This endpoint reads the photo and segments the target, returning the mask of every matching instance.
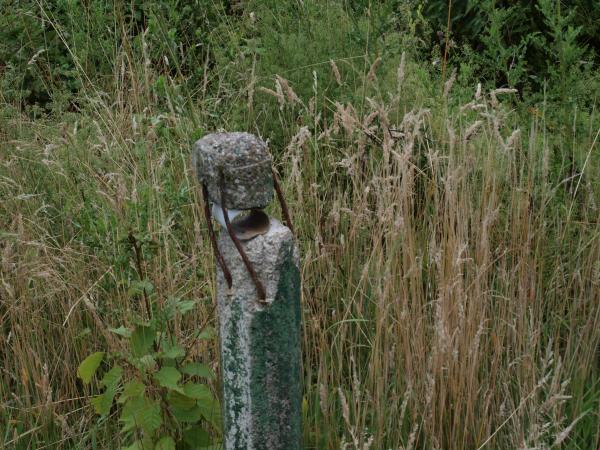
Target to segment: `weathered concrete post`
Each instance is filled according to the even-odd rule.
[[[272,198],[274,183],[280,195],[265,143],[248,133],[220,133],[206,136],[194,144],[194,165],[208,201],[212,202],[212,214],[224,229],[214,247],[218,264],[217,273],[217,298],[220,333],[225,449],[248,449],[291,450],[300,449],[302,437],[301,422],[300,278],[298,250],[291,230],[275,219],[267,217],[261,210]],[[214,237],[209,217],[209,233]]]

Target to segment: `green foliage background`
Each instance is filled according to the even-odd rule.
[[[208,65],[223,70],[227,63],[241,63],[239,57],[259,55],[259,75],[287,74],[303,94],[310,91],[310,82],[299,69],[314,64],[321,78],[325,70],[318,62],[351,58],[366,53],[388,58],[406,50],[421,57],[443,58],[447,44],[450,64],[460,67],[465,77],[485,81],[487,86],[516,86],[527,99],[539,99],[542,95],[562,101],[589,102],[588,92],[598,86],[595,74],[600,48],[600,2],[596,0],[577,0],[566,2],[555,0],[519,1],[471,0],[463,2],[396,0],[377,2],[358,0],[331,3],[325,8],[319,3],[301,3],[282,1],[244,2],[197,0],[191,2],[177,0],[120,2],[60,0],[49,2],[2,0],[0,23],[0,70],[3,96],[8,101],[50,109],[55,105],[76,107],[78,93],[91,83],[105,85],[117,69],[120,51],[123,47],[128,55],[142,54],[157,72],[184,78],[189,91],[198,88]],[[248,18],[251,9],[257,21]]]

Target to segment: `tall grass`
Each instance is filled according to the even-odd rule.
[[[311,134],[301,128],[283,155],[291,165],[290,195],[294,195],[305,235],[304,248],[307,395],[313,408],[318,447],[383,448],[533,448],[559,447],[576,429],[581,433],[581,449],[599,445],[592,405],[597,399],[599,316],[598,262],[600,254],[596,202],[591,182],[586,190],[579,181],[594,173],[580,174],[565,205],[553,201],[559,188],[548,181],[548,138],[543,131],[543,120],[532,119],[523,130],[509,128],[511,112],[497,100],[502,90],[483,95],[449,113],[442,100],[427,110],[421,104],[404,104],[401,95],[367,102],[363,112],[349,104],[335,104],[331,122]],[[598,130],[590,130],[583,152],[589,162],[598,137]]]
[[[298,94],[284,75],[257,77],[258,70],[240,71],[233,86],[221,71],[205,75],[216,88],[187,94],[173,77],[157,75],[141,54],[131,54],[126,45],[115,59],[114,90],[106,93],[92,83],[81,100],[81,112],[33,120],[8,104],[3,106],[0,121],[0,329],[0,442],[7,448],[118,448],[122,442],[114,415],[99,422],[87,400],[94,392],[76,379],[76,365],[92,351],[105,349],[114,338],[107,328],[129,323],[138,305],[126,294],[132,256],[123,242],[130,231],[143,234],[155,243],[145,256],[146,271],[161,298],[176,296],[198,300],[196,312],[174,330],[183,341],[192,339],[196,327],[212,317],[214,265],[189,160],[190,145],[199,125],[203,130],[240,128],[273,134],[273,147],[302,250],[305,397],[304,422],[306,448],[398,449],[595,448],[600,447],[600,257],[598,127],[595,111],[573,112],[575,125],[566,134],[550,125],[544,107],[526,112],[508,89],[485,92],[474,86],[470,95],[450,77],[441,90],[439,77],[411,58],[336,60],[305,70],[308,89]],[[194,347],[192,358],[216,361],[216,344],[203,342]],[[336,84],[332,87],[323,83],[324,66]],[[565,149],[578,170],[560,159]]]

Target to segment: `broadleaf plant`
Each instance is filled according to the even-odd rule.
[[[208,364],[190,360],[189,347],[193,342],[183,345],[173,331],[183,315],[193,310],[196,302],[172,297],[163,302],[158,302],[151,282],[144,279],[141,259],[143,240],[131,235],[129,241],[137,263],[135,269],[141,281],[132,282],[128,290],[129,294],[141,298],[146,309],[130,319],[131,325],[123,325],[107,329],[117,341],[117,349],[92,353],[80,363],[77,374],[85,384],[90,384],[97,372],[102,371],[103,362],[112,364],[97,382],[100,393],[89,400],[95,411],[105,421],[115,421],[115,428],[119,428],[123,435],[124,449],[185,450],[218,448],[221,434],[221,414],[219,402],[206,382],[215,379],[215,374]],[[211,327],[202,327],[195,336],[197,341],[214,339],[215,333]]]

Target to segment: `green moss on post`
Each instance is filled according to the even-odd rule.
[[[221,270],[217,271],[217,297],[219,314],[224,406],[224,429],[226,449],[244,449],[293,450],[301,448],[301,391],[300,284],[298,253],[290,230],[272,218],[271,225],[267,233],[244,243],[244,248],[267,292],[266,301],[260,302],[257,298],[255,286],[246,270],[238,253],[228,235],[222,232],[218,245],[232,274],[232,290],[228,289]]]

